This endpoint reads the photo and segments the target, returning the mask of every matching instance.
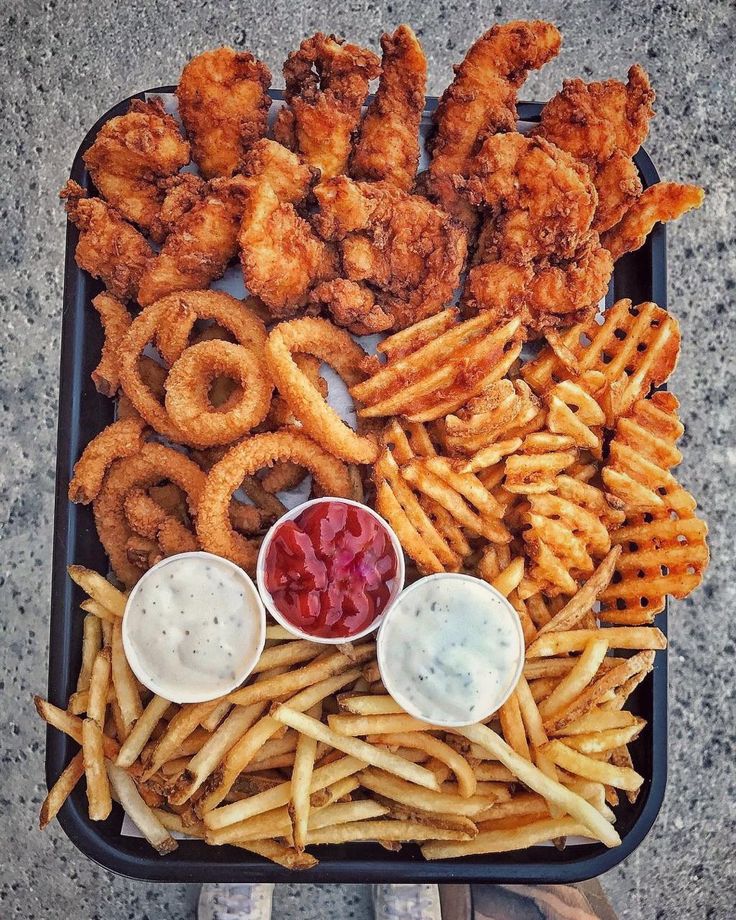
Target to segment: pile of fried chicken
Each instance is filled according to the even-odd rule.
[[[702,189],[665,181],[643,190],[633,158],[647,134],[655,96],[644,69],[633,65],[625,82],[568,80],[542,110],[540,121],[528,135],[517,131],[517,92],[529,73],[548,63],[560,51],[561,35],[554,25],[541,21],[518,21],[490,28],[472,45],[432,116],[428,170],[418,175],[421,121],[425,105],[426,60],[415,34],[406,24],[381,38],[382,55],[321,33],[306,39],[284,64],[285,101],[269,131],[271,73],[251,54],[224,47],[199,54],[185,66],[177,89],[178,109],[187,137],[159,99],[133,102],[127,114],[107,120],[83,158],[99,197],[91,197],[73,181],[62,190],[69,217],[80,231],[76,260],[120,300],[146,306],[175,291],[207,288],[239,256],[246,286],[272,318],[324,314],[356,334],[399,330],[440,311],[460,292],[460,306],[469,314],[492,310],[499,324],[518,316],[530,340],[589,318],[608,289],[615,260],[642,245],[655,222],[671,220],[702,203]],[[373,80],[378,80],[375,95],[367,102]],[[198,172],[182,171],[193,160]]]

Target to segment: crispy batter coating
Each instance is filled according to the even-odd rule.
[[[495,26],[482,35],[471,47],[462,63],[455,68],[455,79],[442,95],[434,116],[435,132],[429,144],[432,160],[426,182],[428,193],[453,215],[459,217],[470,230],[475,228],[477,219],[469,203],[458,195],[452,177],[465,175],[471,159],[477,152],[485,137],[498,132],[513,131],[516,125],[516,103],[517,91],[531,70],[539,69],[559,53],[562,37],[554,25],[541,21],[515,21]]]
[[[404,192],[384,182],[375,183],[359,182],[340,176],[322,183],[313,190],[320,209],[312,219],[318,231],[325,239],[338,241],[344,274],[349,280],[366,283],[376,292],[376,301],[382,310],[393,317],[393,329],[403,328],[438,312],[450,301],[457,286],[466,255],[466,238],[464,232],[445,212],[422,197]]]
[[[457,182],[471,204],[485,208],[484,247],[488,246],[490,233],[495,248],[509,261],[522,263],[534,258],[556,254],[559,258],[571,258],[590,227],[597,204],[597,194],[585,166],[570,155],[542,139],[532,139],[515,132],[489,136],[472,162],[469,179]]]
[[[336,324],[346,328],[355,335],[365,335],[385,331],[393,326],[393,317],[387,313],[376,303],[375,296],[369,288],[356,282],[345,279],[337,279],[322,283],[315,288],[310,296],[310,302],[326,307]]]
[[[656,223],[675,220],[690,210],[700,207],[704,199],[704,190],[696,186],[669,182],[660,182],[646,189],[630,208],[619,223],[601,236],[602,245],[609,250],[614,261],[626,253],[640,248]]]
[[[243,180],[247,193],[247,206],[244,213],[239,236],[241,262],[246,287],[266,304],[272,316],[281,318],[291,316],[306,304],[311,287],[336,275],[337,265],[334,249],[319,238],[310,225],[296,210],[307,196],[314,178],[314,171],[300,161],[299,157],[275,141],[263,140],[256,144],[246,159],[245,172],[250,178]]]
[[[271,74],[266,65],[247,52],[237,52],[227,46],[207,51],[191,59],[183,69],[177,91],[179,111],[192,145],[193,158],[205,178],[230,177],[237,171],[247,150],[266,133],[268,113],[271,101],[268,92],[271,82]]]
[[[641,184],[631,159],[646,137],[653,112],[654,93],[647,74],[639,64],[629,69],[627,84],[613,80],[586,84],[580,79],[565,80],[561,91],[543,107],[539,126],[534,133],[547,139],[582,161],[589,167],[599,195],[599,203],[593,228],[601,232],[616,224],[641,192]]]
[[[132,321],[132,317],[123,303],[112,295],[103,292],[92,299],[92,305],[99,315],[104,333],[104,340],[100,360],[91,377],[98,392],[109,397],[114,397],[119,388],[119,346]]]
[[[67,216],[80,232],[75,254],[75,258],[78,266],[103,282],[109,293],[125,302],[136,299],[141,278],[155,255],[144,237],[113,208],[100,198],[88,198],[86,192],[76,182],[69,180],[61,191],[60,196],[66,203]]]
[[[76,464],[68,489],[69,500],[76,503],[90,504],[99,492],[107,469],[117,459],[134,455],[142,448],[146,424],[141,418],[129,418],[114,422],[106,427],[88,443]]]
[[[285,95],[287,107],[280,109],[274,128],[274,137],[290,149],[301,154],[306,162],[320,170],[322,177],[326,178],[346,172],[352,144],[352,136],[360,117],[361,108],[369,89],[369,82],[380,73],[380,61],[373,52],[322,33],[318,33],[302,42],[298,50],[290,54],[283,68],[286,85]]]
[[[100,194],[126,218],[148,232],[154,224],[165,194],[159,186],[159,180],[174,175],[190,161],[190,145],[184,140],[174,119],[165,113],[161,99],[153,99],[147,102],[134,99],[127,114],[110,119],[102,126],[93,144],[84,154],[83,159]]]
[[[412,29],[407,25],[402,25],[392,34],[384,34],[381,39],[383,53],[380,79],[378,89],[362,120],[350,164],[350,173],[354,178],[372,181],[384,180],[405,191],[410,191],[415,179],[419,158],[419,129],[425,102],[427,63],[423,50]]]
[[[141,280],[138,296],[139,304],[146,306],[173,292],[184,290],[197,290],[207,288],[212,281],[222,276],[231,260],[236,257],[238,233],[246,199],[246,184],[242,176],[236,176],[229,179],[215,179],[200,185],[193,183],[175,187],[176,204],[173,208],[178,218],[173,223],[160,252],[147,268]]]

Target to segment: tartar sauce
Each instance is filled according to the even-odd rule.
[[[425,721],[446,725],[462,725],[485,719],[508,698],[519,678],[524,658],[524,640],[518,615],[506,599],[488,584],[470,576],[447,573],[423,578],[405,590],[385,618],[378,635],[378,662],[383,682],[387,690],[406,711]]]
[[[208,553],[194,551],[167,558],[148,571],[134,587],[127,602],[123,624],[124,649],[131,668],[140,681],[158,695],[177,703],[205,701],[229,692],[246,678],[259,658],[265,641],[265,612],[253,583],[244,571],[229,561]]]

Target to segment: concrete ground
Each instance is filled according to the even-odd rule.
[[[726,0],[707,2],[525,2],[488,4],[464,0],[377,3],[372,0],[190,4],[177,0],[119,3],[108,0],[5,0],[0,23],[0,155],[4,180],[0,193],[0,377],[2,576],[0,583],[0,724],[3,728],[0,795],[0,916],[30,918],[186,920],[194,915],[195,887],[142,884],[111,876],[81,857],[56,826],[37,832],[37,809],[44,793],[44,732],[31,708],[30,695],[45,688],[59,340],[65,221],[56,197],[81,137],[102,111],[134,91],[174,81],[188,56],[221,42],[252,50],[278,73],[285,54],[316,29],[333,31],[376,47],[380,31],[408,20],[422,39],[430,62],[430,93],[441,91],[472,38],[493,22],[540,14],[560,25],[566,39],[562,56],[524,88],[523,98],[544,100],[559,87],[562,76],[623,77],[631,61],[641,61],[651,74],[660,99],[647,147],[664,177],[700,182],[709,192],[703,211],[687,218],[670,233],[670,306],[683,326],[683,353],[673,383],[688,427],[680,476],[696,495],[710,524],[713,559],[705,586],[686,602],[671,604],[670,773],[667,799],[654,829],[637,853],[601,880],[622,919],[734,917],[734,665],[733,496],[736,491],[736,444],[734,440],[735,267],[733,42],[736,8]],[[370,917],[366,887],[287,885],[277,890],[275,916],[284,919]]]

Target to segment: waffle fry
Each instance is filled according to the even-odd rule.
[[[590,450],[594,456],[600,457],[602,450],[602,427],[606,419],[605,413],[592,395],[578,383],[567,379],[555,385],[547,395],[547,426],[550,432],[570,437],[575,445]]]
[[[562,336],[562,342],[577,360],[581,373],[591,369],[601,372],[609,384],[613,384],[623,373],[627,376],[617,400],[620,413],[624,412],[637,400],[646,395],[651,387],[660,385],[668,379],[677,362],[680,348],[680,332],[678,323],[669,313],[651,302],[633,306],[630,300],[620,300],[600,316],[573,327]],[[536,359],[525,364],[522,369],[522,376],[537,394],[545,394],[559,382],[570,379],[573,375],[551,348],[547,346]]]
[[[573,439],[566,435],[554,434],[547,431],[542,431],[527,435],[522,444],[519,452],[506,458],[504,488],[509,492],[527,495],[548,492],[555,489],[558,475],[577,460]]]

